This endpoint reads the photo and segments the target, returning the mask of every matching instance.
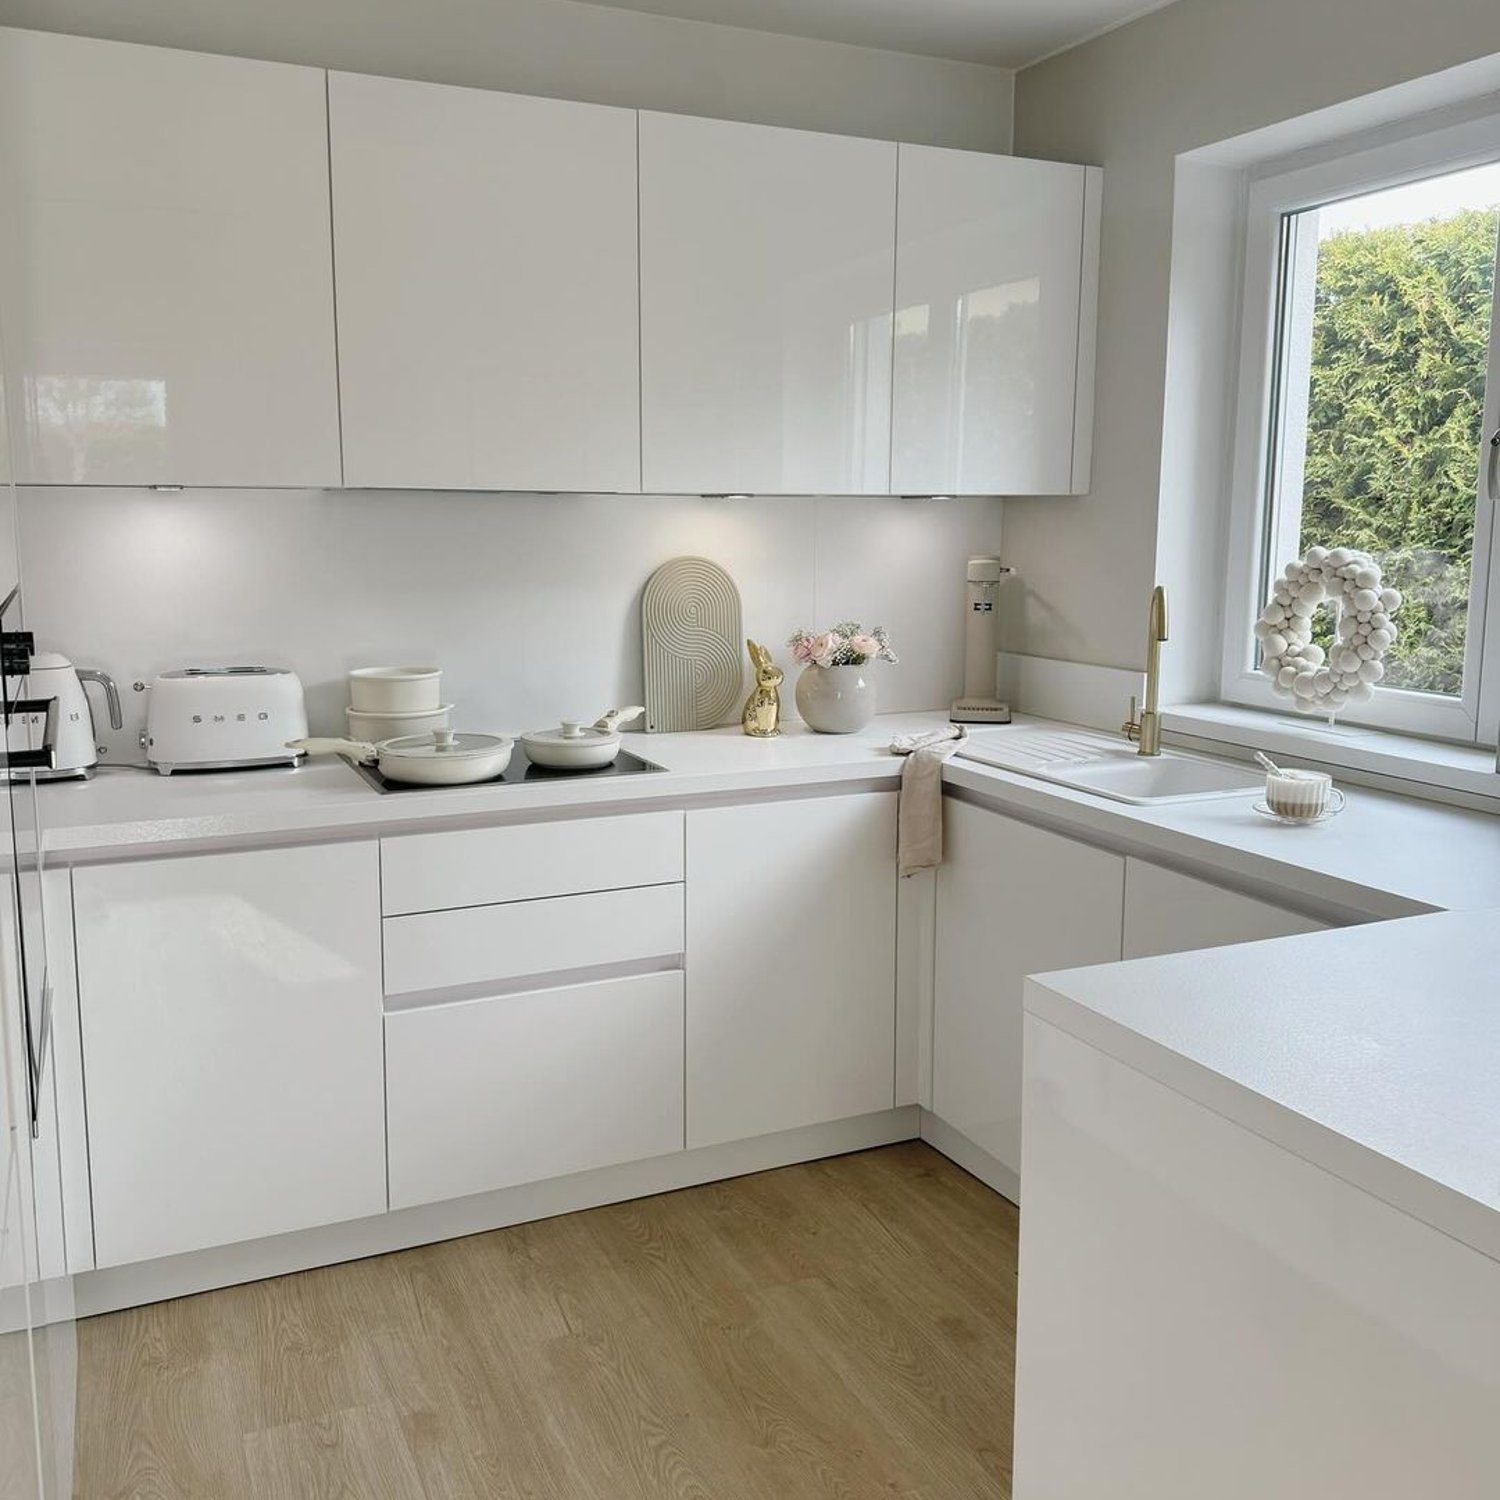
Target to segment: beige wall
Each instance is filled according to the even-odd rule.
[[[1012,649],[1112,666],[1142,666],[1146,604],[1155,572],[1175,156],[1179,154],[1500,51],[1500,0],[1183,0],[1017,76],[1015,148],[1018,154],[1101,164],[1105,167],[1093,492],[1082,498],[1006,500],[1005,555],[1025,579],[1024,625]],[[1201,565],[1218,573],[1224,560],[1205,557]]]
[[[1007,70],[762,33],[561,0],[0,0],[2,24],[583,100],[990,151],[1010,149],[1013,76]]]

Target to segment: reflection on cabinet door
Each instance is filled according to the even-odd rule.
[[[1092,356],[1098,223],[1086,210],[1098,200],[1098,169],[905,144],[900,147],[891,488],[901,493],[1059,494],[1087,490],[1092,416]]]
[[[895,1082],[895,793],[860,794],[690,811],[687,816],[687,1145],[694,1148],[892,1108]]]
[[[74,879],[79,987],[97,1264],[106,1267],[381,1213],[386,1209],[378,856],[371,842],[124,863],[77,870]]]
[[[639,490],[636,120],[634,110],[360,75],[331,73],[329,96],[345,481],[350,486],[605,492]]]
[[[938,873],[933,1092],[933,1112],[1018,1177],[1020,1171],[1023,991],[1026,975],[1117,960],[1120,954],[1124,858],[951,798],[945,800],[945,860]]]
[[[322,70],[35,32],[0,30],[0,189],[15,196],[14,242],[0,284],[17,483],[221,486],[328,486],[340,483],[324,74]]]
[[[1127,859],[1124,914],[1124,957],[1129,959],[1181,952],[1324,930],[1327,924],[1289,910],[1134,858]]]
[[[643,488],[648,492],[884,493],[889,477],[890,353],[896,173],[895,144],[739,123],[642,112],[640,119]]]

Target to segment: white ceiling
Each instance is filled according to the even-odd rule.
[[[620,8],[779,33],[1014,68],[1020,67],[1162,5],[1171,0],[1000,0],[592,0]]]

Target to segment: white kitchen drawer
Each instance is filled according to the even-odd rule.
[[[386,1018],[387,1093],[390,1207],[398,1209],[676,1151],[683,1148],[683,977],[678,971],[486,998],[393,1013]]]
[[[682,881],[683,877],[683,815],[678,811],[550,822],[382,839],[382,909],[386,916]]]
[[[683,886],[673,884],[387,918],[383,924],[386,995],[396,995],[504,980],[678,954],[684,945]]]

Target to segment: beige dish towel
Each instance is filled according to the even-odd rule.
[[[952,725],[945,728],[896,737],[890,745],[891,753],[906,756],[902,777],[898,817],[898,863],[902,877],[940,864],[942,860],[942,836],[941,777],[943,764],[969,736],[963,725]]]

